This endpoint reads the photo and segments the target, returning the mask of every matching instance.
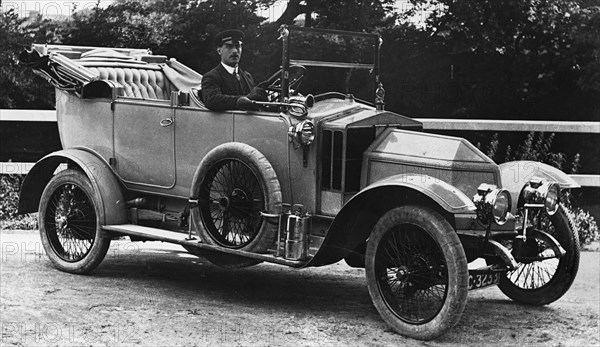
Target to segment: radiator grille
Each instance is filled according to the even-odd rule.
[[[342,187],[343,153],[343,135],[342,131],[337,131],[323,130],[322,155],[322,163],[321,172],[322,176],[321,185],[323,189],[335,189],[340,190]]]
[[[375,128],[355,128],[353,129],[348,129],[346,134],[341,130],[324,130],[322,138],[322,150],[321,185],[322,189],[341,190],[348,192],[357,192],[360,188],[360,179],[363,153],[373,141],[375,136]]]

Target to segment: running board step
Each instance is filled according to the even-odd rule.
[[[148,227],[132,224],[123,224],[121,225],[107,225],[102,227],[103,230],[113,232],[149,239],[155,241],[159,241],[178,244],[185,246],[194,247],[199,249],[224,253],[255,259],[263,261],[285,265],[293,267],[301,267],[307,263],[310,259],[299,261],[288,260],[268,253],[262,254],[238,250],[225,248],[200,242],[196,239],[188,239],[187,234],[156,228]]]

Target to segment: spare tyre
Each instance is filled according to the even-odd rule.
[[[208,244],[258,253],[263,253],[273,245],[277,234],[277,224],[270,222],[264,218],[262,213],[281,214],[282,198],[280,185],[272,165],[258,150],[246,144],[233,142],[223,144],[210,151],[201,162],[192,184],[191,200],[198,200],[198,207],[191,209],[192,222],[202,241]]]

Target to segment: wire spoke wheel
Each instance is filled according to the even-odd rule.
[[[441,249],[427,233],[411,225],[406,225],[394,228],[388,231],[380,243],[376,255],[375,266],[380,290],[388,306],[400,319],[413,324],[419,324],[430,321],[437,315],[443,306],[447,292],[448,284],[448,270]]]
[[[191,208],[192,223],[202,242],[227,248],[259,253],[264,253],[274,246],[278,225],[263,218],[263,212],[271,215],[281,213],[281,189],[275,171],[267,159],[256,149],[246,144],[230,142],[214,147],[202,160],[192,183],[192,198],[198,198],[198,208]],[[216,250],[212,252],[193,252],[217,265],[227,267],[242,267],[256,264],[260,261],[229,254],[220,254]]]
[[[88,254],[93,245],[96,232],[96,214],[89,198],[82,188],[72,183],[61,185],[50,197],[49,209],[44,220],[45,225],[52,247],[58,256],[65,261],[74,262],[81,260]]]
[[[201,190],[200,199],[209,203],[201,206],[201,212],[209,233],[221,245],[231,248],[240,248],[251,242],[257,236],[263,221],[259,212],[265,209],[265,204],[261,186],[257,177],[247,165],[240,161],[233,159],[220,161],[209,170],[205,182],[205,189]]]
[[[518,302],[535,305],[544,305],[558,300],[570,287],[576,275],[579,265],[580,248],[578,239],[574,232],[572,222],[568,217],[565,207],[562,205],[552,217],[541,211],[533,214],[530,220],[532,227],[545,232],[555,238],[565,250],[566,254],[560,258],[554,257],[554,252],[549,244],[543,240],[532,237],[528,237],[526,242],[518,245],[516,241],[508,241],[506,245],[513,253],[517,259],[522,259],[516,269],[508,272],[500,280],[499,287],[507,296]]]
[[[39,207],[40,236],[47,255],[56,267],[63,271],[82,274],[92,271],[103,259],[110,245],[110,239],[100,236],[100,229],[101,211],[99,207],[98,197],[86,175],[78,170],[68,169],[60,172],[52,178],[44,190]]]
[[[556,258],[539,260],[524,261],[514,270],[507,273],[506,276],[510,281],[518,287],[524,289],[535,289],[540,288],[549,283],[556,273],[560,260]],[[529,258],[534,259],[541,257],[548,252],[553,252],[550,245],[539,239],[529,238],[523,247],[529,254]],[[556,238],[558,235],[555,227],[550,220],[548,214],[541,212],[534,214],[531,220],[534,228],[544,231]],[[512,250],[512,243],[508,248]]]
[[[533,262],[531,263],[519,264],[518,268],[508,273],[507,274],[507,278],[518,287],[524,289],[535,289],[540,288],[548,284],[558,269],[558,259],[545,259],[547,260]]]
[[[466,258],[459,239],[451,225],[437,212],[426,206],[409,206],[396,207],[384,214],[376,224],[367,243],[365,262],[368,289],[374,305],[384,320],[399,333],[413,338],[427,340],[437,337],[458,323],[466,305],[468,282],[468,274]]]

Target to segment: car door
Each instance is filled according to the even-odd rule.
[[[171,193],[178,196],[189,196],[190,192],[190,187],[195,173],[198,168],[200,163],[207,153],[220,144],[233,141],[233,116],[231,111],[219,112],[195,108],[195,107],[184,106],[177,108],[175,112],[176,122],[175,126],[176,138],[175,150],[176,154],[177,182],[176,186]]]
[[[175,185],[176,177],[175,172],[174,137],[174,109],[169,101],[153,100],[121,100],[113,103],[114,111],[114,154],[115,161],[114,165],[120,177],[129,185],[141,186],[153,190],[152,188],[171,188]]]

